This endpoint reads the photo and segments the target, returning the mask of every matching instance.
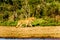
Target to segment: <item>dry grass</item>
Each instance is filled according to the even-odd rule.
[[[0,26],[0,37],[1,37],[5,38],[3,37],[8,38],[43,38],[41,37],[46,38],[60,38],[60,26],[56,26],[46,27],[27,27],[23,28],[19,27],[18,28],[14,27],[10,27]]]

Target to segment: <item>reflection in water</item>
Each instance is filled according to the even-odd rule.
[[[0,38],[0,40],[60,40],[60,39],[39,39],[41,38],[33,39],[8,39]]]

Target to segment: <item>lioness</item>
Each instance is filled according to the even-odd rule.
[[[36,19],[33,17],[29,17],[31,18],[28,18],[24,20],[19,20],[16,27],[19,27],[20,26],[21,28],[24,23],[27,27],[28,25],[32,27],[31,22],[32,22]]]

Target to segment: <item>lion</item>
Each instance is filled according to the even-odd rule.
[[[19,20],[16,27],[22,27],[24,23],[25,24],[27,28],[28,26],[32,27],[32,24],[31,23],[37,18],[31,17],[29,18],[28,18],[24,20]]]
[[[56,15],[55,18],[56,21],[59,22],[60,22],[60,15]]]

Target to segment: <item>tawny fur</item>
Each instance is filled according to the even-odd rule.
[[[55,18],[56,21],[60,22],[60,15],[57,15]]]
[[[36,19],[33,17],[29,17],[31,18],[28,18],[24,20],[19,20],[17,26],[15,27],[22,27],[23,24],[26,24],[26,27],[28,25],[32,27],[31,22],[32,22]]]

